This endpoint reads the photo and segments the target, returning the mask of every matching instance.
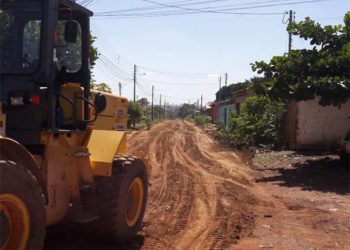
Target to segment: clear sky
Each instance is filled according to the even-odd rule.
[[[97,36],[96,44],[102,55],[94,70],[94,79],[98,82],[104,82],[111,86],[114,93],[118,93],[118,82],[122,82],[122,95],[133,98],[133,65],[137,64],[137,83],[136,94],[138,98],[145,97],[150,100],[152,85],[155,86],[155,103],[159,103],[159,94],[170,104],[177,104],[197,101],[203,94],[203,104],[215,100],[215,94],[219,87],[218,78],[220,74],[224,85],[224,74],[228,72],[228,84],[251,78],[254,74],[251,69],[250,63],[260,60],[268,60],[275,55],[280,55],[288,51],[288,35],[286,31],[286,24],[282,23],[283,15],[235,15],[211,13],[196,14],[155,17],[129,18],[103,17],[96,15],[93,19],[91,25],[92,33]],[[324,25],[333,25],[343,23],[342,19],[345,13],[350,10],[350,0],[327,0],[323,1],[292,5],[272,6],[263,8],[234,10],[235,12],[282,13],[289,10],[295,11],[295,21],[300,21],[308,16]],[[170,5],[181,4],[186,8],[200,8],[235,4],[237,8],[276,4],[284,4],[296,2],[302,2],[302,0],[228,0],[206,1],[211,3],[189,5],[189,3],[203,2],[204,0],[189,0],[185,1],[175,0],[153,0],[156,2]],[[153,7],[158,5],[140,0],[93,0],[87,7],[96,14],[107,11],[112,11],[149,6]],[[307,47],[307,42],[293,36],[293,49]],[[176,8],[168,8],[154,11],[183,11]],[[284,20],[289,18],[285,15]]]

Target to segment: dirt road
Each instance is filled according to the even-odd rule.
[[[130,141],[130,148],[134,154],[143,157],[149,165],[150,184],[149,201],[145,218],[145,226],[143,230],[146,237],[144,244],[144,249],[163,249],[167,248],[184,249],[224,249],[232,247],[239,239],[250,234],[254,226],[254,220],[253,209],[256,201],[251,194],[251,182],[248,176],[248,169],[238,156],[232,151],[224,150],[198,128],[188,123],[181,121],[170,121],[159,124],[148,132],[137,132],[132,135]]]
[[[148,165],[149,177],[149,197],[142,230],[132,243],[123,246],[99,242],[66,229],[62,232],[49,233],[46,249],[89,249],[93,250],[132,249],[289,249],[350,249],[350,204],[349,179],[346,172],[332,166],[333,159],[328,157],[315,160],[317,166],[310,167],[306,161],[304,165],[289,164],[300,161],[301,156],[291,155],[265,156],[268,158],[255,163],[256,167],[249,167],[242,156],[230,148],[225,148],[210,137],[202,130],[187,122],[177,120],[163,122],[154,126],[151,130],[134,132],[129,137],[129,152],[143,158]],[[310,161],[314,160],[314,156],[310,156]]]

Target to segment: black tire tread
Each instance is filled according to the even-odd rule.
[[[120,191],[122,183],[128,179],[127,173],[137,164],[144,163],[139,159],[130,155],[118,155],[114,158],[112,176],[110,177],[98,177],[96,188],[98,199],[98,203],[99,219],[93,223],[92,232],[90,233],[97,234],[104,239],[121,242],[126,242],[136,234],[140,227],[142,221],[145,208],[144,206],[141,212],[140,221],[131,232],[125,233],[118,222],[119,213],[111,208],[119,206],[119,201],[122,192]],[[146,187],[148,186],[148,181],[146,178],[145,183]],[[146,189],[145,203],[147,199],[147,187]]]
[[[46,218],[45,201],[46,201],[44,193],[39,183],[34,175],[26,168],[12,161],[4,160],[0,160],[0,193],[5,193],[8,188],[6,185],[8,182],[4,179],[4,175],[11,175],[19,176],[21,179],[26,180],[26,183],[20,183],[15,180],[11,180],[18,186],[16,188],[20,187],[20,185],[27,185],[26,188],[30,187],[31,194],[31,198],[25,197],[21,197],[24,201],[28,207],[31,218],[31,230],[30,236],[28,243],[27,250],[38,250],[43,249],[44,245],[44,241],[46,234]],[[14,193],[19,191],[13,190]],[[34,227],[35,231],[32,230]]]

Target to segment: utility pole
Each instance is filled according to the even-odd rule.
[[[152,96],[151,111],[151,120],[153,123],[154,115],[154,107],[153,103],[154,99],[154,87],[152,84]]]
[[[164,98],[164,120],[166,117],[166,109],[165,104],[166,106],[166,100]]]
[[[134,83],[134,88],[133,97],[133,101],[136,102],[136,75],[137,67],[135,63],[134,66],[134,79],[133,77]]]
[[[161,107],[162,99],[161,101],[162,96],[160,94],[159,108],[159,120],[161,120],[161,109],[162,105]]]
[[[294,14],[295,16],[295,11],[294,13],[291,9],[289,12],[289,20],[288,24],[290,25],[293,21],[294,23],[294,19],[296,17],[292,15]],[[289,32],[289,36],[288,49],[288,53],[290,53],[292,48],[292,34],[293,33]]]
[[[202,105],[203,99],[203,95],[201,95],[201,100],[200,113],[202,113]]]
[[[222,77],[220,75],[219,80],[219,91],[221,89],[221,85]]]
[[[225,73],[225,87],[227,87],[228,75],[228,73]],[[225,98],[223,99],[227,99],[227,88],[225,88],[224,91],[224,96]]]
[[[119,81],[118,87],[119,85],[119,95],[121,96],[122,95],[121,88],[122,90],[122,85]]]
[[[134,80],[133,78],[134,82],[134,90],[133,97],[133,101],[136,102],[136,75],[137,67],[135,63],[134,66]],[[135,126],[136,124],[135,125],[136,122],[134,117],[133,122],[133,127],[135,130]]]

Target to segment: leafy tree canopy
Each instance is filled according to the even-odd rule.
[[[249,80],[245,80],[244,82],[238,82],[230,85],[226,87],[227,86],[223,86],[216,94],[216,101],[220,101],[229,100],[233,98],[233,93],[242,89],[249,89],[254,90],[255,88],[250,86],[256,86],[260,85],[265,82],[265,78],[263,77],[254,77]]]
[[[132,120],[133,121],[137,122],[141,120],[142,114],[142,109],[139,103],[137,102],[129,101],[128,104],[128,108],[129,120],[129,124]]]
[[[183,104],[179,109],[178,113],[178,117],[185,119],[186,117],[191,116],[192,116],[194,111],[195,111],[196,107],[195,105],[191,104]]]
[[[266,82],[254,90],[259,94],[267,95],[275,99],[285,100],[290,98],[294,98],[299,101],[312,99],[316,96],[321,96],[320,105],[340,105],[350,98],[350,15],[350,11],[344,16],[344,25],[330,26],[321,27],[321,25],[308,18],[301,22],[289,24],[288,31],[310,42],[311,49],[293,50],[288,54],[273,57],[269,63],[262,61],[253,63],[251,68],[259,74],[263,74],[266,78]]]
[[[240,82],[226,86],[221,87],[217,93],[216,94],[216,101],[222,101],[232,99],[233,95],[234,92],[247,87],[249,82],[247,79],[246,81],[242,82]]]
[[[92,71],[92,70],[96,63],[96,61],[98,58],[100,54],[97,48],[97,47],[94,46],[95,40],[96,42],[97,37],[90,34],[90,39],[89,56],[89,63],[91,73]]]

